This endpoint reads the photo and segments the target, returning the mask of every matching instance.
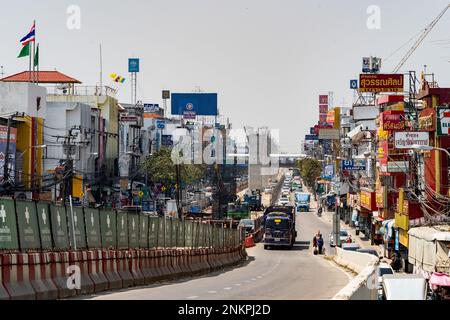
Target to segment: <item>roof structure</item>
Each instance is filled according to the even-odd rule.
[[[52,84],[65,83],[81,84],[82,83],[78,80],[68,76],[58,71],[37,71],[37,78],[39,83],[48,83]],[[32,72],[28,71],[23,71],[25,72],[18,73],[4,78],[0,80],[4,82],[29,82],[31,77]]]

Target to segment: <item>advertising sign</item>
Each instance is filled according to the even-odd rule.
[[[315,134],[315,132],[314,127],[311,127],[309,132],[311,135]]]
[[[363,57],[362,60],[362,72],[365,73],[369,73],[371,71],[370,66],[370,57]]]
[[[365,160],[361,160],[346,160],[342,161],[342,170],[359,171],[364,170],[366,169],[366,165]]]
[[[435,109],[428,108],[420,112],[418,120],[419,124],[419,130],[422,131],[427,131],[431,132],[436,130],[436,113]]]
[[[340,136],[340,134],[339,129],[319,129],[319,139],[322,140],[339,140]]]
[[[404,113],[402,112],[390,111],[384,111],[386,112],[382,112],[380,117],[382,129],[388,131],[398,131],[405,130],[406,126],[406,124],[404,118]]]
[[[404,74],[360,74],[360,79],[359,92],[404,92]]]
[[[319,114],[319,122],[322,123],[326,123],[327,121],[327,114],[325,113],[323,114]]]
[[[319,112],[320,114],[327,113],[328,111],[328,105],[319,105]]]
[[[407,161],[388,161],[387,166],[387,172],[390,173],[405,173],[410,171],[409,168],[409,162]]]
[[[329,101],[328,103],[328,95],[319,95],[319,104],[324,105],[328,105]]]
[[[318,140],[318,136],[316,135],[305,135],[305,140],[314,141]]]
[[[10,133],[9,156],[9,165],[8,163],[9,171],[9,175],[13,180],[15,176],[15,167],[16,159],[15,161],[16,150],[17,128],[11,127]],[[0,125],[0,178],[2,178],[4,173],[3,168],[4,168],[6,151],[7,137],[7,126]]]
[[[450,135],[450,129],[449,131],[450,125],[450,108],[438,108],[437,121],[437,134],[440,135]]]
[[[144,104],[144,112],[154,113],[159,111],[160,107],[159,109],[159,104]]]
[[[358,89],[358,81],[357,79],[354,79],[350,80],[350,89]]]
[[[0,250],[19,250],[19,243],[17,229],[17,223],[15,209],[15,205],[13,200],[5,199],[0,199]]]
[[[185,112],[192,115],[193,114],[201,116],[216,116],[218,113],[217,101],[218,95],[215,93],[172,93],[171,98],[171,111],[172,115],[185,115]]]
[[[324,169],[322,177],[324,179],[331,180],[333,178],[334,174],[334,165],[326,165],[324,168]]]
[[[163,90],[162,93],[162,99],[170,99],[170,91],[168,90]]]
[[[162,135],[161,140],[161,144],[164,146],[172,146],[173,144],[172,135]]]
[[[395,132],[395,148],[398,149],[410,149],[413,145],[428,146],[429,144],[429,133],[427,132]]]
[[[376,208],[376,204],[375,193],[373,192],[365,191],[361,191],[360,196],[360,203],[361,207],[365,208],[371,211],[375,210]]]
[[[16,209],[18,226],[20,246],[22,250],[31,249],[41,249],[40,240],[38,221],[36,213],[36,206],[34,202],[16,201]]]
[[[160,120],[158,120],[157,123],[157,128],[163,130],[161,129],[165,129],[165,122]]]
[[[136,73],[140,71],[140,60],[137,58],[129,58],[128,63],[128,72],[132,73]]]

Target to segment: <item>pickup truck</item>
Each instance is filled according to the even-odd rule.
[[[293,206],[270,206],[264,213],[264,249],[268,249],[273,246],[283,246],[292,248],[295,242],[297,235],[295,220],[295,211]]]

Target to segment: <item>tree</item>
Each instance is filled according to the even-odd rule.
[[[143,169],[148,173],[151,180],[155,182],[161,182],[167,184],[167,186],[175,186],[176,182],[176,166],[172,159],[172,150],[168,148],[161,148],[161,149],[145,159],[142,165]],[[203,165],[187,164],[180,164],[181,179],[184,184],[192,184],[200,180],[204,175],[205,168]]]
[[[315,195],[315,185],[317,178],[319,178],[322,172],[322,166],[321,162],[315,159],[309,158],[304,158],[306,159],[299,160],[297,164],[302,178],[307,187],[311,188]]]

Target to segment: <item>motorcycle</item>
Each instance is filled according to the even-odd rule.
[[[317,216],[319,217],[323,216],[322,215],[323,210],[322,207],[319,207],[317,211]]]

